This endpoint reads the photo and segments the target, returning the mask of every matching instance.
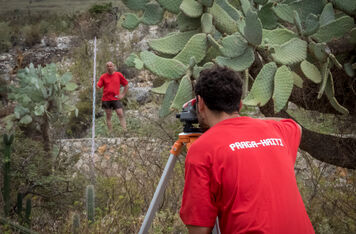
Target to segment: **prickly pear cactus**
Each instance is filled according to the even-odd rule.
[[[140,0],[127,1],[123,0],[127,7],[134,11],[139,11],[137,15],[130,13],[124,15],[123,27],[133,31],[140,23],[149,24],[158,24],[166,10],[176,15],[177,31],[158,39],[153,39],[148,43],[151,51],[144,51],[139,54],[130,55],[127,59],[126,64],[140,69],[144,67],[156,75],[165,78],[166,82],[160,87],[154,88],[153,92],[165,95],[160,115],[162,118],[174,110],[181,109],[180,105],[193,96],[192,87],[201,70],[214,64],[229,67],[238,72],[249,72],[254,63],[260,64],[260,69],[243,101],[245,105],[262,106],[273,100],[275,113],[285,108],[294,87],[303,88],[303,81],[310,80],[319,86],[318,99],[325,95],[335,109],[342,114],[348,113],[347,109],[339,104],[335,97],[330,69],[336,66],[340,69],[344,69],[347,75],[354,77],[356,66],[354,57],[343,65],[339,61],[328,46],[329,42],[342,38],[348,39],[351,43],[356,44],[356,29],[354,19],[356,12],[356,1],[348,1],[336,0],[331,1],[315,0],[283,1],[271,0],[158,0],[154,1]],[[194,64],[190,63],[193,58]]]

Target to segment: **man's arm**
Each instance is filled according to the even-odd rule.
[[[189,233],[190,234],[211,234],[212,230],[212,228],[210,227],[205,227],[197,226],[187,225],[187,226]]]
[[[285,118],[273,117],[263,117],[265,118],[261,118],[259,119],[271,120],[280,121],[284,119]],[[301,135],[302,133],[302,128],[294,119],[294,123],[295,121],[300,130]]]
[[[119,94],[118,99],[120,100],[124,98],[127,93],[129,87],[128,83],[125,87],[124,85],[124,89],[123,92]]]

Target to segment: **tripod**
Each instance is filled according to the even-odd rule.
[[[155,192],[150,204],[149,208],[147,212],[142,225],[140,229],[139,234],[147,234],[150,227],[156,212],[161,201],[165,190],[167,185],[168,180],[173,171],[175,164],[183,146],[185,144],[188,150],[191,145],[202,133],[197,131],[198,132],[187,132],[189,133],[184,132],[179,134],[179,137],[172,147],[170,151],[170,155],[161,177],[161,178]],[[214,234],[220,234],[218,223],[218,219],[213,231]]]

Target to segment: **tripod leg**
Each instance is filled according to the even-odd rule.
[[[173,171],[173,169],[177,160],[177,156],[170,154],[169,158],[165,167],[162,175],[151,202],[148,210],[145,217],[142,225],[140,229],[139,234],[147,234],[150,227],[156,212],[160,203],[165,190],[169,178]]]
[[[219,223],[218,216],[216,219],[215,225],[213,229],[212,234],[220,234],[221,232],[220,233]]]

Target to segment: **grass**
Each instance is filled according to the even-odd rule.
[[[117,7],[120,1],[98,0],[39,0],[31,0],[33,1],[25,0],[10,0],[12,1],[4,0],[0,0],[0,4],[1,6],[0,10],[0,14],[10,11],[21,10],[19,11],[25,10],[29,10],[33,12],[40,12],[44,11],[56,13],[72,13],[78,11],[84,11],[89,9],[93,4],[98,3],[100,4],[112,2],[114,7]]]

